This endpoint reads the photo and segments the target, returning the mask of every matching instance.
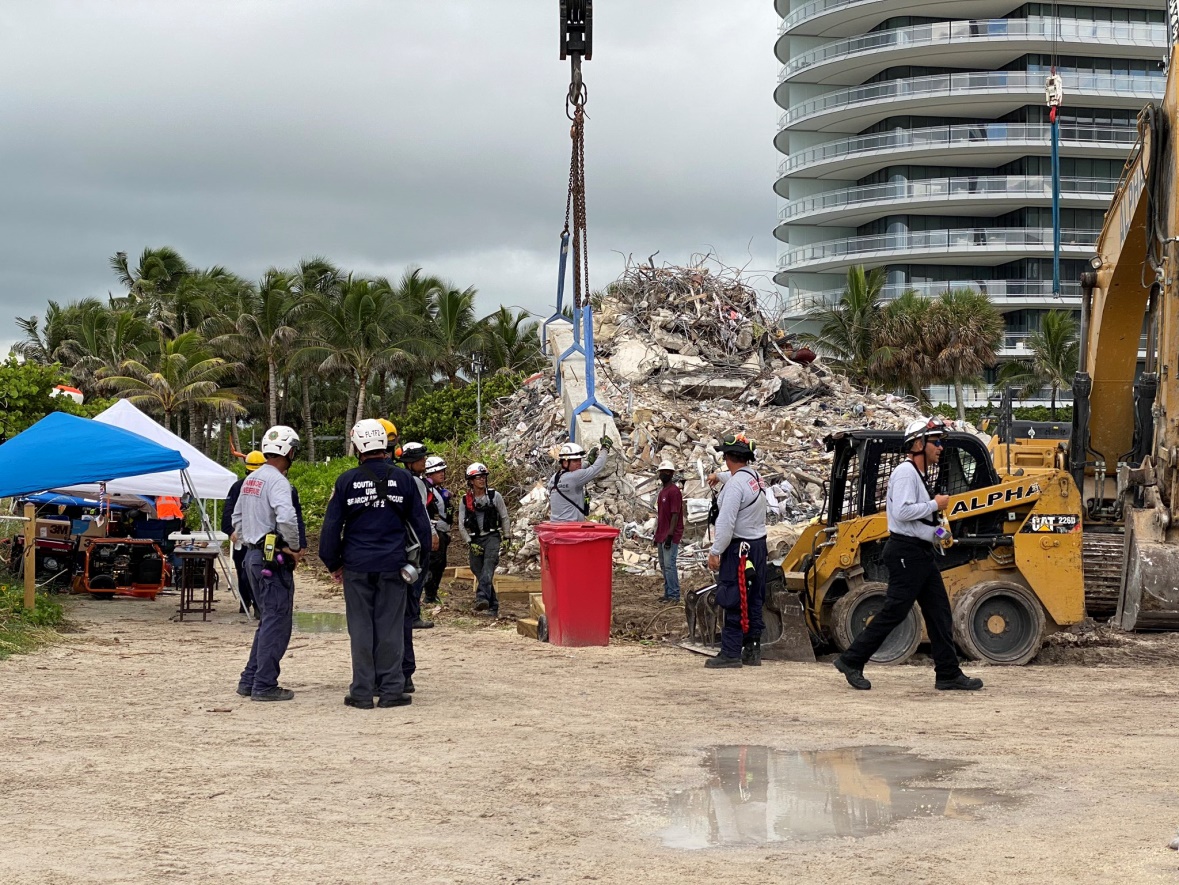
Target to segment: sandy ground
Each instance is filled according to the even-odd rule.
[[[294,702],[258,705],[233,693],[253,627],[224,610],[207,622],[171,622],[174,599],[70,602],[75,631],[53,648],[0,663],[0,825],[0,883],[149,882],[413,883],[962,882],[1179,882],[1179,855],[1164,848],[1179,824],[1176,656],[1162,653],[1151,664],[970,668],[988,681],[983,693],[934,693],[928,666],[874,668],[872,692],[853,693],[828,664],[768,664],[756,670],[705,672],[701,658],[666,645],[631,642],[590,649],[561,649],[518,637],[510,624],[471,630],[455,620],[418,634],[419,690],[408,708],[359,712],[341,705],[350,674],[346,635],[296,633],[282,675]],[[925,817],[902,821],[876,835],[691,850],[667,847],[664,836],[678,827],[672,793],[708,785],[708,747],[737,744],[806,751],[881,745],[966,764],[936,785],[995,790],[1005,800],[976,810],[975,819]],[[876,803],[900,803],[905,795],[852,772],[826,805],[837,816],[880,814]],[[774,806],[716,807],[715,820],[734,814],[774,819],[805,811],[787,794]],[[340,611],[341,602],[309,584],[299,589],[300,609]],[[750,773],[748,802],[765,800],[765,790]]]

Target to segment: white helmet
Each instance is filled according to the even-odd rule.
[[[356,423],[351,432],[350,440],[360,454],[386,450],[388,441],[387,432],[378,419],[362,419]]]
[[[664,459],[658,466],[657,470],[660,472],[667,471],[674,472],[676,468],[674,464],[669,460]]]
[[[407,466],[422,460],[426,459],[429,454],[428,450],[424,444],[416,442],[408,442],[402,448],[402,453],[399,459]]]
[[[271,454],[283,456],[289,459],[294,457],[294,452],[300,444],[300,439],[296,431],[286,425],[277,425],[270,428],[264,435],[261,445],[261,450],[264,454]]]
[[[439,456],[429,456],[426,461],[425,474],[428,475],[445,471],[447,468],[446,462]]]
[[[479,476],[483,476],[485,477],[489,475],[489,470],[486,465],[480,462],[474,462],[467,467],[466,471],[466,475],[469,480]]]
[[[584,449],[578,443],[570,442],[562,445],[559,450],[558,460],[562,461],[583,458],[586,454]]]
[[[913,421],[906,427],[904,442],[908,445],[920,438],[941,437],[947,433],[946,423],[940,418],[935,416],[930,418],[920,418]]]

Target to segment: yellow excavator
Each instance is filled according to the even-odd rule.
[[[974,434],[950,434],[931,484],[936,492],[950,495],[949,530],[942,573],[951,599],[956,643],[967,656],[997,664],[1024,664],[1037,654],[1047,632],[1090,618],[1112,618],[1124,629],[1179,628],[1179,222],[1177,129],[1179,0],[1169,0],[1170,54],[1164,101],[1146,106],[1138,117],[1138,138],[1104,221],[1089,272],[1082,275],[1081,365],[1075,379],[1073,420],[1070,434],[1024,434],[1008,418],[1005,430],[987,444]],[[813,648],[829,644],[844,650],[882,605],[887,576],[879,557],[888,532],[883,507],[888,476],[902,456],[902,433],[860,430],[835,433],[826,441],[833,458],[823,514],[804,530],[767,585],[765,656],[813,660]],[[704,646],[714,642],[718,616],[712,587],[686,597],[689,642]],[[917,607],[874,657],[876,662],[900,662],[911,656],[922,639],[922,622]]]

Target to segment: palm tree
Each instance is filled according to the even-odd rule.
[[[997,378],[1001,387],[1012,386],[1019,388],[1021,396],[1028,396],[1046,386],[1051,388],[1051,420],[1057,419],[1056,403],[1059,389],[1070,386],[1079,364],[1079,345],[1075,312],[1065,310],[1053,309],[1042,315],[1039,329],[1029,337],[1027,344],[1032,356],[1028,359],[1014,360],[1003,365]]]
[[[924,404],[928,401],[924,388],[938,379],[936,364],[939,348],[931,339],[931,315],[934,303],[914,290],[906,290],[902,295],[886,305],[879,313],[875,330],[876,340],[888,343],[878,346],[869,367],[869,377],[879,385],[893,388],[913,396]]]
[[[498,310],[484,320],[486,332],[487,365],[490,372],[502,369],[525,372],[536,371],[543,363],[543,356],[540,349],[539,322],[529,320],[530,314],[522,309],[514,313],[510,308],[501,305]]]
[[[73,318],[82,302],[73,302],[63,308],[55,301],[49,300],[43,325],[35,314],[27,318],[16,317],[16,324],[24,333],[24,338],[13,345],[12,350],[29,361],[47,365],[59,360],[62,346],[74,332]]]
[[[818,334],[806,333],[799,335],[800,340],[811,345],[824,354],[832,367],[846,375],[858,386],[868,386],[873,380],[871,367],[877,355],[877,342],[876,331],[882,308],[882,292],[886,276],[881,268],[866,273],[862,266],[856,266],[848,269],[846,286],[836,304],[816,308],[809,313],[807,319],[819,325]]]
[[[947,381],[954,385],[958,419],[965,422],[964,384],[982,378],[983,370],[995,364],[1004,328],[1003,317],[985,294],[969,289],[962,288],[946,291],[932,304],[929,315],[930,325],[928,336],[931,346],[937,349],[932,368],[939,381]]]
[[[234,307],[234,315],[226,318],[232,322],[232,330],[213,338],[209,344],[242,359],[256,357],[266,363],[265,392],[270,426],[278,424],[278,386],[280,372],[285,372],[288,356],[301,331],[295,324],[299,314],[309,303],[293,294],[291,277],[275,268],[270,268],[257,286],[242,290],[240,299]]]
[[[484,348],[486,338],[484,324],[475,318],[475,306],[476,290],[471,287],[461,291],[449,286],[434,291],[431,331],[433,335],[434,354],[431,361],[433,370],[446,376],[451,387],[460,387],[459,372],[470,371],[472,356]]]
[[[345,375],[355,393],[355,412],[351,407],[351,395],[345,424],[365,416],[367,385],[376,372],[389,369],[404,357],[415,327],[410,318],[394,298],[391,290],[371,280],[350,277],[341,285],[341,297],[318,296],[313,299],[307,316],[315,337],[299,351],[300,360],[315,364],[321,372]]]
[[[204,341],[196,332],[186,332],[170,340],[157,328],[155,348],[143,360],[132,359],[124,360],[117,369],[118,374],[111,372],[101,372],[100,382],[103,387],[135,404],[163,414],[165,428],[172,430],[172,417],[183,410],[203,406],[218,408],[231,408],[237,413],[243,412],[237,393],[222,386],[221,382],[235,370],[236,366],[209,354]],[[198,426],[190,420],[189,435],[192,445],[198,445]]]
[[[405,356],[392,367],[393,373],[403,381],[403,405],[407,405],[412,399],[418,378],[429,378],[433,373],[433,361],[437,346],[437,336],[431,333],[430,328],[434,320],[436,295],[449,287],[446,283],[436,276],[426,275],[420,267],[411,266],[404,271],[400,279],[392,288],[395,298],[405,312],[418,319],[421,334],[415,337]]]
[[[188,264],[175,249],[166,246],[157,248],[145,248],[135,269],[130,267],[127,252],[118,252],[110,258],[109,262],[119,281],[127,290],[127,298],[132,302],[146,298],[150,299],[162,294],[174,292],[184,276],[191,272]]]

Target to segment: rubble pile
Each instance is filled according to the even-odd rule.
[[[806,366],[787,357],[801,353],[771,327],[757,305],[756,293],[734,277],[714,274],[703,268],[630,267],[594,310],[598,396],[613,408],[621,443],[610,456],[609,468],[590,486],[591,517],[623,529],[618,564],[635,575],[659,572],[653,539],[659,482],[655,468],[664,458],[676,464],[686,503],[687,525],[680,553],[680,568],[704,567],[711,538],[706,521],[712,493],[703,478],[719,466],[714,447],[725,433],[743,430],[757,443],[757,468],[770,486],[770,558],[784,556],[804,523],[818,514],[830,460],[822,439],[835,428],[899,428],[920,414],[912,401],[891,395],[865,394],[815,361]],[[495,438],[511,463],[522,466],[534,483],[517,491],[521,500],[513,515],[513,539],[502,563],[510,575],[537,571],[540,548],[531,526],[548,518],[548,492],[543,485],[556,471],[555,453],[569,435],[553,372],[545,372],[499,403],[493,419]],[[588,448],[596,441],[579,440]]]

